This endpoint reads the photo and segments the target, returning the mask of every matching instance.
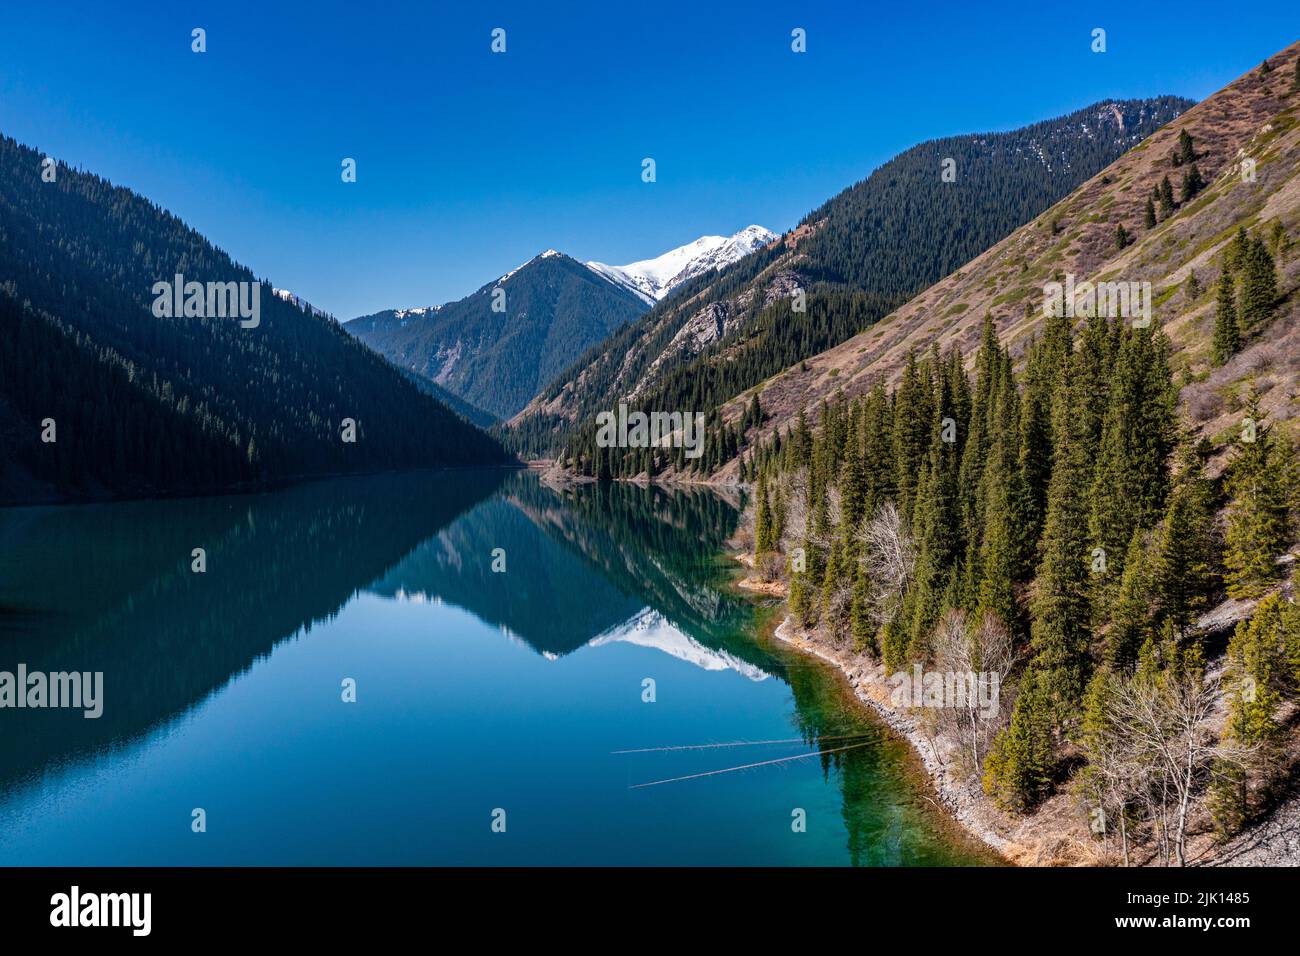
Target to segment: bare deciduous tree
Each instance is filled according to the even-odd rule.
[[[940,672],[953,675],[970,675],[976,683],[964,697],[941,710],[938,719],[941,729],[963,739],[969,749],[973,771],[979,772],[988,741],[1003,721],[1001,691],[1016,659],[1013,641],[1006,627],[992,613],[984,613],[972,628],[963,610],[949,608],[936,627],[933,638],[934,666]],[[994,705],[991,710],[987,703],[991,699]]]
[[[1186,832],[1193,799],[1203,789],[1215,760],[1242,762],[1250,748],[1219,740],[1212,727],[1218,692],[1217,684],[1194,670],[1184,672],[1168,669],[1155,676],[1140,674],[1114,681],[1111,703],[1112,727],[1107,733],[1102,763],[1115,799],[1125,801],[1132,795],[1146,805],[1148,816],[1157,827],[1162,853],[1180,866],[1186,865]]]
[[[887,501],[879,507],[876,513],[859,531],[859,541],[863,544],[862,557],[869,580],[872,615],[877,627],[882,626],[896,611],[912,579],[916,558],[915,544],[893,501]]]

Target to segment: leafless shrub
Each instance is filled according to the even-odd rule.
[[[990,739],[1004,721],[1003,716],[1008,710],[1001,698],[1001,690],[1016,660],[1014,643],[1008,630],[994,614],[986,613],[972,626],[964,611],[950,608],[942,617],[933,634],[934,668],[940,672],[952,675],[973,675],[986,700],[992,697],[994,707],[990,709],[978,695],[968,694],[956,705],[939,710],[938,721],[940,729],[963,741],[969,753],[972,771],[978,773]]]
[[[883,625],[896,611],[913,576],[916,558],[915,545],[903,519],[893,502],[889,501],[880,506],[876,513],[859,531],[859,539],[863,546],[862,557],[870,584],[870,601],[873,619],[878,627]]]
[[[1221,395],[1213,389],[1205,388],[1198,388],[1193,391],[1189,390],[1187,401],[1187,409],[1193,420],[1199,423],[1203,423],[1212,420],[1222,413],[1223,407],[1223,400]]]
[[[1248,759],[1249,748],[1219,741],[1213,729],[1218,690],[1217,682],[1203,678],[1198,672],[1167,670],[1156,676],[1142,674],[1112,679],[1108,723],[1090,749],[1090,766],[1095,770],[1099,788],[1123,824],[1125,807],[1134,802],[1144,807],[1157,835],[1160,850],[1166,861],[1186,865],[1186,829],[1194,796],[1204,788],[1215,760],[1238,763]],[[1123,835],[1126,862],[1129,843],[1126,830]]]

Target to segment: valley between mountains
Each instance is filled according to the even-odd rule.
[[[1200,103],[1174,95],[1103,101],[1017,129],[950,136],[914,145],[780,231],[740,223],[619,266],[547,249],[452,302],[400,304],[346,321],[265,279],[148,198],[71,164],[44,181],[42,151],[0,136],[0,506],[259,492],[311,478],[431,469],[520,469],[531,463],[550,487],[706,484],[741,510],[740,528],[727,544],[754,599],[780,611],[775,638],[839,666],[857,697],[912,743],[949,811],[1010,861],[1042,865],[1300,864],[1292,822],[1300,805],[1300,548],[1300,44],[1290,44]],[[262,305],[255,329],[200,312],[159,320],[149,307],[159,274],[199,284],[245,283]],[[598,416],[616,409],[701,418],[702,445],[684,448],[682,428],[658,441],[607,441]],[[995,697],[948,706],[899,695],[900,675],[928,675],[975,680]]]

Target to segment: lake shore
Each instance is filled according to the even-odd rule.
[[[891,704],[892,685],[882,663],[854,649],[849,641],[837,641],[818,632],[801,630],[782,608],[783,619],[772,633],[774,639],[804,654],[811,655],[837,668],[850,686],[857,701],[907,742],[919,759],[941,806],[956,824],[1012,865],[1041,866],[1116,866],[1120,863],[1092,838],[1074,797],[1063,787],[1028,816],[1016,817],[997,810],[984,794],[978,777],[966,775],[955,743],[932,734],[916,716]],[[1300,793],[1292,793],[1252,826],[1223,844],[1202,828],[1192,834],[1188,842],[1188,860],[1193,866],[1296,865],[1296,821],[1300,819]],[[745,578],[735,586],[758,595],[768,593]],[[1157,864],[1153,852],[1137,855],[1137,866]]]
[[[772,634],[775,639],[803,653],[812,655],[834,666],[845,676],[857,700],[908,742],[918,757],[943,808],[967,832],[1011,863],[1025,854],[1025,850],[1001,834],[989,816],[988,809],[974,792],[970,781],[963,781],[954,761],[913,717],[892,707],[889,702],[889,688],[882,666],[847,648],[838,647],[816,636],[799,632],[787,614]]]

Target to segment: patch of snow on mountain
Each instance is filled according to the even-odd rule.
[[[729,237],[705,236],[654,258],[618,266],[595,262],[585,263],[588,267],[605,278],[632,291],[649,304],[660,301],[681,284],[705,272],[726,266],[767,245],[779,237],[763,226],[751,225]]]

